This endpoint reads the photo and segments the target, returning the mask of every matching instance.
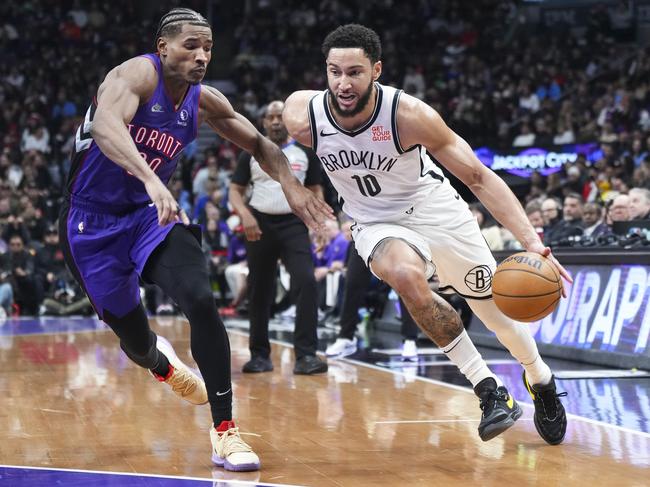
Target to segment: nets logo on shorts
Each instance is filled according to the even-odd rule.
[[[464,282],[471,291],[479,293],[486,291],[491,288],[492,276],[492,272],[489,266],[485,265],[481,265],[475,267],[469,271],[465,277]]]

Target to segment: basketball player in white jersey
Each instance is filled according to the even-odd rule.
[[[473,311],[497,336],[524,368],[524,382],[535,403],[534,421],[539,434],[550,444],[561,444],[566,430],[566,414],[557,394],[551,370],[542,360],[528,328],[508,318],[498,310],[491,297],[491,280],[496,264],[467,205],[454,190],[427,152],[467,185],[491,213],[516,236],[526,250],[544,255],[554,261],[565,280],[571,279],[542,243],[515,196],[501,179],[479,161],[467,143],[447,126],[436,111],[420,100],[377,82],[382,70],[380,40],[374,30],[351,23],[337,28],[326,37],[322,49],[326,59],[328,89],[322,92],[298,90],[287,99],[283,117],[291,137],[315,150],[341,199],[343,211],[354,218],[353,236],[357,250],[374,274],[398,292],[417,323],[469,380],[480,400],[482,415],[478,430],[481,439],[487,441],[509,428],[521,416],[521,409],[497,377],[491,372],[466,333],[458,315],[447,302],[430,291],[427,280],[435,270],[440,278],[441,290],[453,291],[466,298]]]

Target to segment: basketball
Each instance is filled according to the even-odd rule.
[[[562,283],[560,274],[555,265],[548,259],[540,254],[529,252],[520,252],[510,256],[499,264],[493,278],[492,285],[492,294],[497,307],[507,316],[518,321],[531,322],[544,318],[556,308],[562,295]]]

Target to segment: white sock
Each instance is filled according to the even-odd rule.
[[[508,349],[512,356],[520,362],[526,371],[526,376],[530,384],[547,384],[551,381],[552,372],[539,355],[536,343],[530,332],[529,324],[518,322],[507,317],[496,307],[493,300],[467,300],[468,304],[472,310],[485,325],[489,329],[495,333],[499,341]]]
[[[461,334],[452,341],[452,342],[442,349],[451,362],[457,366],[462,374],[471,382],[474,387],[484,379],[490,377],[494,378],[498,386],[502,385],[501,381],[490,371],[481,355],[479,353],[464,329]]]
[[[548,366],[541,358],[538,354],[534,361],[528,364],[522,363],[526,373],[526,379],[530,385],[546,385],[551,381],[552,373]]]

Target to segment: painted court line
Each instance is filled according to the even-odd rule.
[[[453,363],[447,360],[439,361],[424,360],[416,361],[403,361],[382,362],[376,362],[376,365],[383,367],[394,368],[405,368],[415,366],[419,366],[436,367],[445,366],[456,367]],[[519,364],[516,360],[498,359],[494,359],[492,360],[485,360],[486,364],[490,365]]]
[[[419,348],[418,346],[417,351],[419,356],[424,355],[441,355],[445,353],[438,348],[429,347],[425,348]],[[376,353],[388,355],[402,355],[402,350],[397,348],[389,349],[382,349],[375,348],[371,349],[371,353]]]
[[[470,394],[474,397],[474,393],[470,388],[455,385],[425,377],[409,375],[399,370],[390,369],[348,358],[340,358],[335,360],[337,360],[359,366],[376,370],[395,375],[399,375],[413,379],[422,381]],[[599,426],[605,428],[609,428],[650,439],[650,433],[643,432],[620,426],[607,423],[576,415],[568,412],[566,417],[576,420]],[[275,339],[270,339],[271,342],[291,348],[294,348],[290,343]],[[248,336],[248,334],[239,330],[228,329],[228,331],[241,335]],[[519,402],[520,406],[533,409],[534,405],[523,402]]]
[[[120,472],[96,470],[74,469],[63,468],[41,467],[18,465],[8,465],[0,464],[0,468],[33,470],[78,473],[83,473],[103,475],[112,475],[136,477],[159,478],[175,480],[187,480],[203,482],[223,482],[219,479],[194,477],[186,476],[180,476],[162,475],[131,472]],[[284,484],[270,483],[255,481],[233,480],[225,480],[227,486],[231,484],[238,485],[264,487],[305,487],[297,484]]]
[[[397,420],[377,421],[373,424],[417,424],[436,423],[440,423],[444,424],[449,423],[479,423],[481,419],[441,419],[437,420]],[[516,421],[518,422],[525,421],[533,421],[533,418],[521,418]]]
[[[573,371],[569,370],[561,371],[555,373],[555,377],[559,379],[593,379],[616,378],[645,378],[650,377],[650,372],[643,370],[631,369],[633,370],[615,369],[597,369],[595,370],[577,370]]]

